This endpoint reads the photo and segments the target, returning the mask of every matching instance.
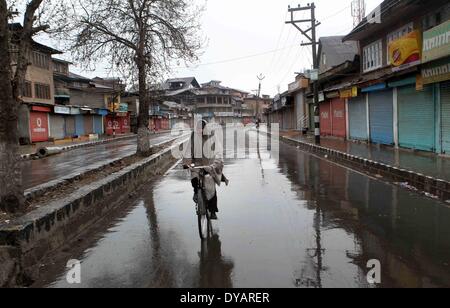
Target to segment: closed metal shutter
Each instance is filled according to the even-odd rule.
[[[341,99],[334,99],[333,98],[331,108],[332,106],[332,135],[336,137],[340,137],[345,138],[346,136],[346,118],[345,105],[345,101]]]
[[[304,99],[303,92],[301,92],[295,95],[295,107],[297,123],[296,124],[296,129],[301,130],[307,125],[306,119],[306,115],[304,103]]]
[[[83,115],[76,115],[75,118],[75,124],[76,134],[77,136],[81,136],[85,135],[84,128],[84,120]]]
[[[101,116],[95,115],[94,118],[94,134],[98,134],[99,135],[103,134],[103,117]]]
[[[86,135],[93,134],[94,131],[93,126],[93,116],[91,115],[84,115],[84,134]]]
[[[350,99],[348,104],[349,112],[349,131],[351,139],[360,140],[368,140],[367,119],[367,107],[366,100],[364,96],[354,98]]]
[[[450,82],[441,83],[440,91],[441,109],[441,122],[442,146],[442,150],[444,154],[450,154]]]
[[[30,114],[30,122],[31,138],[31,142],[44,142],[48,141],[49,134],[48,127],[48,113],[31,111]]]
[[[64,139],[65,137],[65,121],[64,116],[51,114],[50,117],[50,137],[55,139],[57,140]]]
[[[329,101],[320,104],[320,124],[321,134],[325,136],[328,136],[332,134],[332,121],[331,123],[332,118],[331,113],[331,102]]]
[[[432,87],[427,87],[422,91],[416,91],[415,86],[407,86],[405,87],[398,88],[398,105],[399,145],[402,147],[428,151],[435,151],[435,104],[434,104]]]
[[[73,116],[66,116],[65,118],[65,122],[66,136],[71,137],[75,136],[76,135],[75,122],[75,117]]]
[[[370,127],[371,141],[374,143],[390,145],[394,145],[393,126],[393,94],[392,90],[384,90],[370,93],[369,94]]]

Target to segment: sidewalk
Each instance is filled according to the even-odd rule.
[[[443,157],[433,153],[420,152],[404,149],[396,149],[392,147],[379,145],[360,143],[351,141],[347,141],[331,138],[322,137],[321,142],[321,146],[346,153],[385,164],[391,165],[399,168],[409,170],[446,181],[450,181],[450,158]],[[314,144],[314,136],[304,136],[299,132],[286,131],[279,133],[283,136],[304,142]]]
[[[54,142],[43,142],[35,144],[29,145],[20,146],[19,150],[19,154],[23,156],[26,155],[35,154],[38,149],[44,147],[65,147],[63,148],[77,146],[91,145],[97,143],[101,143],[124,139],[127,138],[131,138],[135,134],[129,133],[131,134],[117,135],[115,139],[111,136],[103,135],[96,139],[89,140],[89,138],[67,139],[62,140],[58,140]]]

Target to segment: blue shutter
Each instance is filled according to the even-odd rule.
[[[399,141],[399,145],[402,147],[420,150],[431,151],[435,151],[435,107],[432,87],[428,86],[422,91],[416,91],[415,86],[398,87],[398,109]]]
[[[99,135],[103,134],[103,117],[101,116],[95,115],[94,118],[94,134],[98,134]]]
[[[393,94],[392,90],[384,90],[370,93],[369,94],[370,128],[371,140],[373,143],[390,145],[394,145],[393,126]]]
[[[364,96],[358,96],[360,97],[350,99],[348,104],[349,118],[349,122],[350,138],[358,140],[368,140],[367,131],[367,111],[366,100]]]
[[[77,136],[83,136],[85,134],[84,131],[84,120],[83,115],[76,115],[75,118],[75,131]]]
[[[442,146],[442,150],[444,154],[450,154],[450,82],[446,82],[441,84],[440,90],[441,110],[441,130]]]

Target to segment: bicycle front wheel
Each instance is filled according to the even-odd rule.
[[[207,211],[206,214],[200,215],[198,215],[198,219],[199,233],[200,237],[202,240],[206,240],[209,236],[210,232],[210,221],[209,214]]]

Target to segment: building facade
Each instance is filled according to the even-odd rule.
[[[61,53],[61,52],[37,42],[33,41],[30,52],[27,56],[29,63],[25,77],[25,82],[20,99],[21,103],[19,110],[18,128],[19,132],[19,140],[21,144],[28,144],[36,142],[44,142],[49,140],[50,122],[50,118],[49,114],[53,111],[53,106],[55,105],[54,94],[53,68],[52,55]],[[15,40],[15,34],[22,30],[21,24],[11,24],[10,27],[12,34],[12,69],[14,73],[17,53],[14,52]]]
[[[355,41],[359,43],[361,58],[360,73],[357,79],[352,82],[352,86],[358,88],[348,100],[348,112],[350,128],[347,136],[351,139],[366,140],[374,143],[406,148],[447,154],[450,150],[448,145],[449,135],[447,120],[450,116],[448,113],[449,81],[448,69],[450,53],[450,22],[450,6],[447,1],[398,1],[386,0],[381,5],[381,23],[372,23],[366,19],[348,35],[344,39],[344,41]],[[402,18],[398,19],[398,11],[402,11]]]

